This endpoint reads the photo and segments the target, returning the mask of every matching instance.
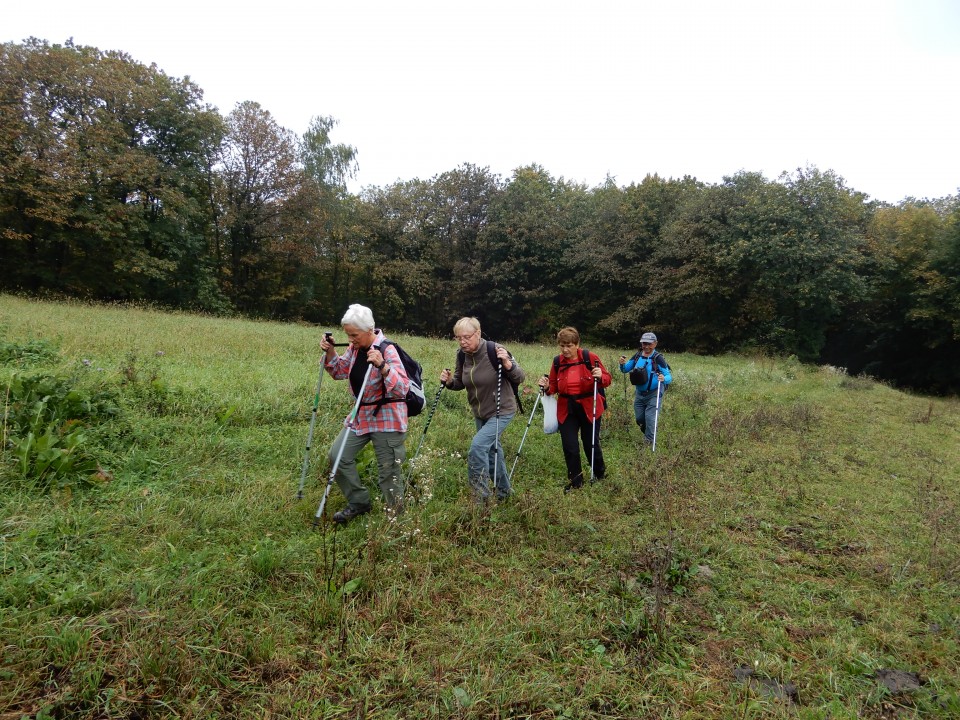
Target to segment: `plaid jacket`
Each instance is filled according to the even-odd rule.
[[[375,432],[406,432],[408,421],[407,409],[404,400],[410,386],[409,380],[398,353],[392,344],[379,348],[380,344],[386,339],[381,331],[377,329],[374,345],[380,349],[388,366],[388,372],[385,378],[376,368],[372,369],[366,385],[362,390],[362,403],[374,402],[383,398],[400,398],[395,402],[391,402],[380,405],[361,405],[353,425],[356,435],[363,435]],[[325,363],[325,369],[332,378],[337,380],[349,378],[350,372],[358,357],[358,350],[351,344],[342,356],[335,357],[332,361]],[[359,351],[359,359],[364,363],[366,358],[366,349]],[[373,415],[379,406],[379,413]],[[348,417],[343,423],[347,426]]]

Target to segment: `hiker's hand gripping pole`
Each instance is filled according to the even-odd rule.
[[[318,525],[321,517],[337,472],[342,455],[344,451],[349,431],[353,428],[359,410],[366,385],[372,370],[374,366],[369,363],[357,395],[356,403],[353,408],[345,423],[346,429],[330,473],[321,502],[316,512],[315,517],[313,522],[314,526]]]

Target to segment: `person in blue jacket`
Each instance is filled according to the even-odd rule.
[[[634,406],[636,422],[644,433],[645,441],[652,445],[654,438],[654,426],[660,383],[664,392],[672,381],[671,371],[663,355],[656,351],[657,337],[653,332],[644,332],[641,337],[641,347],[634,357],[629,359],[623,354],[619,359],[621,373],[627,373],[636,370],[630,381],[633,382],[636,375],[646,369],[646,382],[635,384],[635,393]]]

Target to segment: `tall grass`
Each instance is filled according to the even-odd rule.
[[[87,486],[24,484],[5,446],[0,499],[0,717],[555,718],[960,717],[960,536],[960,407],[955,399],[922,399],[861,378],[780,358],[667,354],[676,382],[666,397],[655,456],[644,448],[632,417],[632,391],[614,369],[625,348],[592,347],[614,371],[603,435],[608,478],[568,496],[558,436],[544,436],[535,419],[517,466],[511,502],[480,510],[467,501],[465,452],[474,428],[462,393],[444,391],[412,475],[419,500],[393,522],[379,508],[342,529],[311,523],[326,482],[326,452],[351,404],[345,384],[324,379],[305,500],[295,497],[317,375],[319,329],[300,325],[218,319],[139,308],[40,302],[0,295],[0,339],[12,349],[0,367],[4,389],[14,373],[46,373],[114,392],[121,414],[89,428],[88,449],[104,472]],[[441,369],[455,360],[452,341],[392,335],[424,365],[428,397],[432,401]],[[549,368],[553,347],[510,344],[528,375],[526,410],[534,405],[534,378]],[[882,681],[884,668],[900,670],[918,680],[916,689],[889,689]],[[518,416],[504,436],[511,464],[528,418]],[[420,442],[427,413],[411,422],[408,453]],[[373,458],[363,456],[360,467],[373,483]],[[344,502],[334,488],[330,510]]]

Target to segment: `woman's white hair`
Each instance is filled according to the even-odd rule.
[[[375,327],[374,317],[371,309],[365,306],[358,304],[351,304],[341,320],[341,325],[351,325],[363,331],[373,330]]]

